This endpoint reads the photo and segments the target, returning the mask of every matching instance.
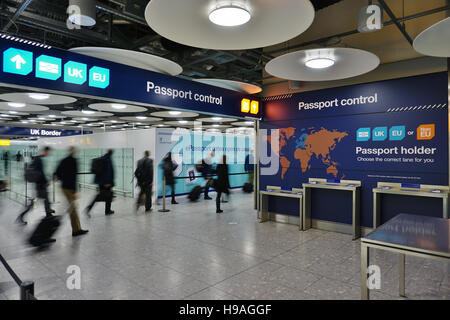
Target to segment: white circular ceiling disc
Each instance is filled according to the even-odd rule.
[[[200,122],[213,123],[218,123],[218,122],[222,123],[229,122],[233,122],[237,121],[237,119],[229,118],[216,117],[213,117],[209,118],[200,118],[196,120]]]
[[[155,112],[151,113],[151,115],[156,117],[171,118],[189,118],[196,117],[200,114],[197,113],[180,111],[157,111],[159,112]]]
[[[273,59],[267,63],[265,68],[267,72],[273,76],[284,79],[299,81],[328,81],[349,78],[364,74],[373,70],[378,67],[380,60],[375,54],[360,49],[346,48],[325,48],[321,49],[311,49],[298,51],[282,55]],[[316,60],[315,66],[322,66],[322,68],[316,68],[308,67],[306,63]]]
[[[129,50],[105,47],[76,47],[68,50],[70,51],[85,55],[118,63],[138,68],[174,76],[181,74],[183,70],[180,65],[170,60],[157,56],[141,52]]]
[[[442,20],[428,28],[419,34],[415,39],[413,43],[413,46],[416,51],[420,53],[428,56],[441,57],[450,57],[450,17]]]
[[[24,111],[29,112],[37,112],[49,110],[49,108],[44,106],[21,103],[13,102],[0,102],[0,110],[5,111],[15,111],[20,112]]]
[[[97,103],[93,104],[90,104],[88,107],[95,110],[99,111],[112,112],[129,113],[142,112],[146,112],[147,110],[146,108],[138,106],[130,105],[119,103]]]
[[[155,32],[168,39],[189,46],[219,50],[235,50],[260,48],[284,42],[297,36],[307,30],[314,20],[315,12],[314,8],[309,0],[279,0],[275,1],[259,0],[235,0],[231,1],[215,0],[191,0],[187,1],[173,0],[151,0],[147,6],[145,12],[145,17],[148,24]],[[225,4],[242,7],[249,13],[250,18],[246,23],[236,26],[224,26],[213,23],[210,19],[211,14],[218,6]],[[244,17],[245,13],[241,11]]]
[[[10,93],[0,94],[0,100],[2,100],[19,103],[32,104],[54,105],[63,104],[69,104],[73,103],[78,100],[72,97],[53,94],[41,93],[33,92],[25,93],[21,92],[19,93]]]
[[[230,80],[220,79],[213,79],[206,78],[202,79],[195,79],[195,81],[210,85],[211,85],[239,92],[249,94],[254,94],[258,93],[262,91],[261,87],[257,85],[244,82]]]
[[[140,118],[134,117],[128,116],[130,117],[120,117],[121,120],[129,121],[142,122],[155,122],[163,120],[164,119],[152,117]]]
[[[76,111],[65,111],[61,112],[61,114],[66,116],[81,117],[87,117],[85,118],[92,117],[104,117],[113,116],[113,114],[112,113],[102,112],[96,111],[98,112],[93,111],[88,113],[86,113],[82,111],[74,110]]]

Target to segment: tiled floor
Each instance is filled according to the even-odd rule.
[[[214,201],[191,203],[181,197],[178,205],[168,207],[172,210],[168,213],[153,212],[148,214],[134,212],[132,199],[117,198],[113,205],[116,215],[103,216],[103,203],[94,208],[92,220],[82,215],[82,225],[90,230],[89,234],[80,238],[72,238],[69,219],[65,216],[63,225],[56,235],[57,241],[49,250],[37,251],[24,244],[26,238],[42,214],[42,205],[28,216],[29,226],[23,227],[13,224],[21,206],[4,198],[0,198],[0,251],[23,279],[33,279],[36,283],[36,296],[40,299],[360,299],[360,242],[351,240],[349,235],[313,230],[299,232],[296,226],[268,222],[260,224],[252,207],[253,197],[236,190],[228,203],[223,205],[224,214],[216,215]],[[407,297],[413,299],[450,299],[450,264],[446,263],[407,257]],[[370,261],[379,265],[382,271],[382,288],[371,292],[372,299],[397,299],[397,258],[394,254],[373,250]],[[4,269],[0,265],[0,299],[18,299],[18,289]],[[67,290],[67,268],[70,264],[81,267],[81,290]],[[82,209],[92,197],[92,193],[84,192],[81,199]],[[62,199],[57,199],[56,209],[60,214],[66,206]]]

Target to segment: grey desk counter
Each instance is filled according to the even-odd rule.
[[[401,188],[399,184],[385,183],[380,182],[377,187],[373,189],[373,229],[377,228],[380,224],[381,220],[380,203],[382,194],[387,194],[403,196],[432,197],[430,198],[441,198],[443,202],[442,211],[442,218],[448,219],[448,200],[449,196],[448,187],[438,186],[425,186],[422,188],[416,190],[409,188]],[[441,192],[432,192],[432,190],[438,190]]]
[[[266,191],[260,191],[261,217],[260,222],[264,222],[269,220],[268,201],[269,197],[273,196],[291,198],[298,199],[299,203],[299,229],[302,230],[302,220],[303,194],[300,189],[295,190],[295,188],[292,192],[286,191],[282,191],[278,189],[270,189]]]
[[[360,188],[361,184],[360,181],[350,181],[352,180],[345,181],[343,180],[338,183],[327,183],[326,179],[322,179],[310,178],[308,183],[303,183],[303,192],[304,196],[303,207],[303,230],[306,230],[310,228],[312,223],[311,218],[311,189],[328,189],[342,191],[347,191],[352,192],[352,234],[354,240],[359,238],[361,233],[360,226]]]
[[[361,239],[361,299],[369,299],[369,290],[367,282],[367,269],[370,262],[369,249],[374,248],[399,253],[399,292],[401,296],[405,296],[405,255],[409,255],[437,260],[446,261],[450,261],[450,220],[425,216],[404,214],[399,214],[366,236]]]

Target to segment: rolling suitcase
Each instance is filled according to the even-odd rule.
[[[252,193],[253,191],[253,184],[249,183],[245,183],[243,187],[243,191],[246,193]]]
[[[49,216],[51,217],[46,217],[41,220],[29,239],[29,243],[34,246],[41,246],[50,242],[51,242],[51,238],[57,230],[60,225],[60,216]]]
[[[202,192],[202,187],[200,186],[195,186],[191,191],[188,196],[189,200],[192,201],[197,201],[199,198]]]

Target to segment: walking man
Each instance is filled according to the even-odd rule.
[[[211,183],[210,181],[212,172],[212,168],[213,160],[215,156],[215,152],[211,151],[208,157],[202,160],[202,177],[204,178],[205,182],[204,198],[205,200],[209,200],[213,199],[209,196],[209,190]]]
[[[61,181],[61,185],[62,191],[70,206],[70,217],[72,229],[72,236],[75,237],[83,235],[89,232],[87,230],[83,230],[81,227],[76,205],[76,201],[78,198],[77,176],[78,170],[78,166],[77,159],[74,157],[76,153],[76,148],[72,146],[69,149],[69,155],[61,161],[55,173],[56,178]]]
[[[136,207],[136,211],[138,211],[142,203],[142,198],[145,197],[145,212],[150,212],[152,209],[152,192],[154,171],[153,170],[153,161],[150,157],[150,151],[144,151],[144,157],[138,161],[137,166],[135,172],[135,176],[137,180],[137,183],[140,189],[140,192],[138,196]]]
[[[113,197],[112,189],[114,186],[114,169],[112,159],[113,150],[109,149],[107,153],[102,157],[92,161],[98,161],[99,167],[99,171],[96,173],[94,182],[99,186],[99,192],[88,207],[86,209],[86,213],[90,218],[90,212],[95,204],[96,202],[100,202],[105,201],[105,215],[111,215],[115,213],[111,209],[111,205]]]

